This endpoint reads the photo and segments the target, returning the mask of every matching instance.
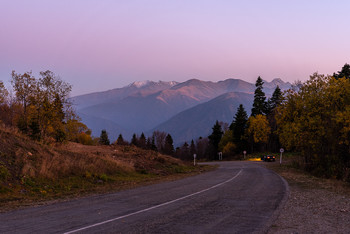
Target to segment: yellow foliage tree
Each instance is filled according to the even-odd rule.
[[[295,149],[301,152],[304,157],[306,165],[319,174],[342,178],[350,166],[350,83],[350,79],[342,78],[335,79],[334,77],[322,75],[315,73],[302,85],[298,91],[288,90],[282,103],[277,109],[276,119],[279,127],[278,132],[281,143],[288,149]]]
[[[267,118],[263,115],[259,114],[258,115],[249,117],[248,121],[248,125],[247,132],[249,136],[253,138],[254,143],[267,143],[269,138],[269,135],[271,131]]]

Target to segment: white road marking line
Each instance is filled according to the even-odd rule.
[[[210,190],[216,188],[233,180],[239,176],[243,169],[240,169],[240,170],[236,175],[229,179],[225,181],[210,187],[194,193],[170,201],[154,206],[138,211],[125,215],[121,216],[111,219],[101,222],[84,227],[64,233],[64,234],[68,234],[77,232],[81,231],[94,227],[98,226],[115,221],[121,219],[135,215],[141,213],[164,206],[168,205],[187,198],[191,197]]]

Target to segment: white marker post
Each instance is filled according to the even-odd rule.
[[[284,151],[284,149],[282,147],[280,150],[281,155],[280,153],[280,166],[282,163],[282,155]]]
[[[222,160],[222,152],[220,152],[218,153],[219,157],[219,160]]]
[[[194,159],[194,167],[196,164],[196,154],[193,155]]]
[[[244,161],[246,158],[246,153],[248,152],[244,151],[243,150],[244,157]]]

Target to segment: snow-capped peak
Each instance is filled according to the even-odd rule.
[[[128,85],[128,87],[133,87],[140,88],[151,85],[165,85],[163,84],[167,85],[171,86],[171,87],[177,84],[178,84],[178,82],[172,81],[168,82],[164,81],[160,81],[156,82],[148,80],[143,80],[145,81],[136,81]]]
[[[133,86],[139,88],[143,87],[149,84],[151,81],[147,80],[143,80],[145,81],[136,81],[130,84],[129,87]]]

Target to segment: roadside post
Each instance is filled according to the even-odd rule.
[[[280,153],[280,167],[282,163],[282,155],[284,151],[284,149],[282,147],[280,150],[281,155]]]
[[[222,152],[220,152],[218,153],[219,159],[220,160],[222,160]]]
[[[246,158],[246,153],[248,152],[244,151],[243,150],[244,157],[244,161]]]
[[[194,159],[194,167],[196,164],[196,154],[193,155]]]

